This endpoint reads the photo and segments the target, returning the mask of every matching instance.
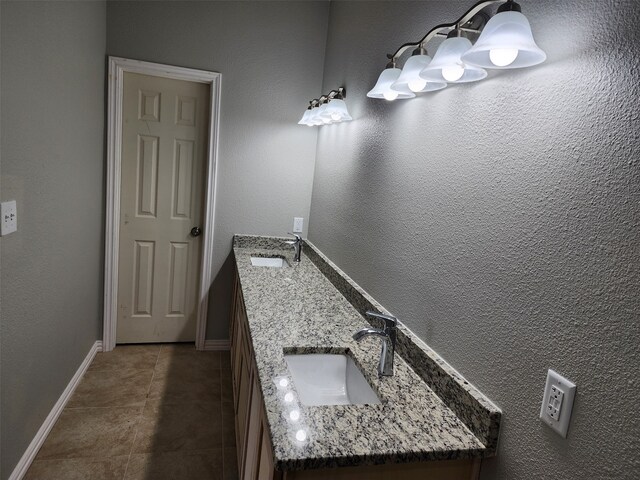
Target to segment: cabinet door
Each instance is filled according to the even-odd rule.
[[[239,274],[235,273],[233,282],[232,291],[232,299],[230,322],[230,332],[229,330],[230,338],[230,342],[233,346],[234,340],[234,332],[236,313],[238,306],[238,299],[237,299],[239,292],[239,280],[238,275]]]
[[[248,360],[244,355],[240,355],[238,391],[238,399],[236,407],[236,440],[238,460],[240,465],[239,472],[242,472],[242,466],[244,459],[247,420],[250,400],[252,393],[252,382],[250,364]]]
[[[238,318],[236,318],[233,323],[234,334],[231,353],[232,379],[232,383],[235,405],[237,407],[240,373],[242,349],[242,342],[243,340],[241,332],[242,332],[241,324]]]
[[[262,413],[262,421],[260,449],[258,472],[258,480],[278,480],[282,478],[281,473],[275,470],[274,466],[272,448],[264,413],[264,410]]]
[[[243,364],[250,357],[245,353],[248,351],[245,345],[247,341],[245,333],[246,320],[246,316],[244,304],[239,286],[237,287],[235,296],[231,322],[233,326],[231,357],[232,369],[232,383],[236,412],[237,409],[239,385],[241,374],[241,368]],[[244,356],[244,362],[242,359]]]
[[[244,480],[256,480],[257,478],[262,426],[262,401],[260,388],[256,376],[254,375],[250,405],[245,448],[244,470],[241,478]]]

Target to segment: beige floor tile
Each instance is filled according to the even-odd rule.
[[[222,449],[213,449],[213,450],[190,452],[159,452],[144,454],[133,454],[127,469],[125,480],[175,480],[179,479],[200,480],[213,480],[222,478]]]
[[[102,457],[113,457],[130,453],[135,433],[136,425],[141,418],[142,408],[136,407],[112,407],[108,408],[86,408],[64,409],[36,458],[39,460],[59,458]]]
[[[222,402],[222,425],[223,441],[225,446],[230,446],[235,443],[235,416],[232,402]]]
[[[196,348],[194,343],[176,343],[172,344],[162,344],[161,346],[160,355],[163,357],[170,355],[195,354],[199,352]]]
[[[23,480],[122,480],[129,458],[128,454],[122,456],[107,458],[88,458],[66,459],[38,460],[34,461]]]
[[[199,403],[219,403],[221,399],[220,370],[199,367],[191,368],[180,366],[175,366],[162,371],[157,371],[154,375],[149,394],[149,398],[153,400],[159,400],[164,404]]]
[[[118,370],[124,368],[131,368],[139,370],[152,369],[155,367],[160,350],[160,345],[156,344],[151,344],[147,345],[118,345],[110,352],[101,352],[97,354],[90,366],[88,370],[109,369],[113,369]]]
[[[231,375],[228,352],[198,352],[192,344],[173,345],[143,345],[119,346],[112,352],[97,355],[46,441],[27,475],[27,479],[101,480],[122,479],[126,472],[126,478],[147,480],[216,478],[236,479],[238,475],[235,448],[235,417],[233,412]]]
[[[237,480],[239,475],[238,474],[238,467],[237,460],[236,449],[235,445],[229,447],[225,446],[223,450],[223,458],[224,462],[223,475],[224,480]]]
[[[233,392],[232,375],[230,370],[226,370],[222,369],[221,372],[220,389],[221,387],[221,400],[224,402],[233,402]]]
[[[149,400],[145,406],[138,430],[133,450],[134,453],[145,453],[175,451],[191,451],[218,448],[222,447],[222,430],[221,407],[220,403],[198,403],[179,405],[173,405],[163,404],[159,401]]]
[[[230,369],[231,367],[231,362],[230,351],[221,351],[220,354],[221,369]]]
[[[220,356],[219,352],[211,351],[196,351],[192,345],[188,347],[183,345],[169,346],[164,345],[160,352],[157,364],[155,368],[156,372],[174,371],[184,371],[197,369],[210,371],[215,370],[220,368]]]
[[[144,406],[153,374],[153,369],[137,370],[127,367],[115,370],[109,369],[88,370],[85,374],[67,405],[67,408],[86,407],[131,406]]]

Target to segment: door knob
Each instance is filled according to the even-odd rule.
[[[201,228],[197,227],[193,227],[190,232],[193,237],[195,237],[199,236],[202,232]]]

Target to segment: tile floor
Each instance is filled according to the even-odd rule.
[[[88,480],[237,479],[237,470],[231,376],[229,352],[197,352],[192,344],[119,346],[110,353],[98,353],[59,418],[26,475],[26,480]]]

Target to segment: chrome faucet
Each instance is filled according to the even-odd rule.
[[[300,262],[302,247],[303,240],[301,236],[297,234],[290,233],[288,234],[293,236],[297,239],[296,240],[286,241],[287,244],[292,245],[295,251],[294,258],[294,262]]]
[[[393,364],[396,341],[397,321],[395,317],[367,310],[366,315],[372,318],[380,319],[384,321],[384,329],[364,328],[358,331],[353,334],[353,339],[359,341],[368,336],[379,336],[382,340],[382,347],[378,369],[379,376],[393,376]]]

